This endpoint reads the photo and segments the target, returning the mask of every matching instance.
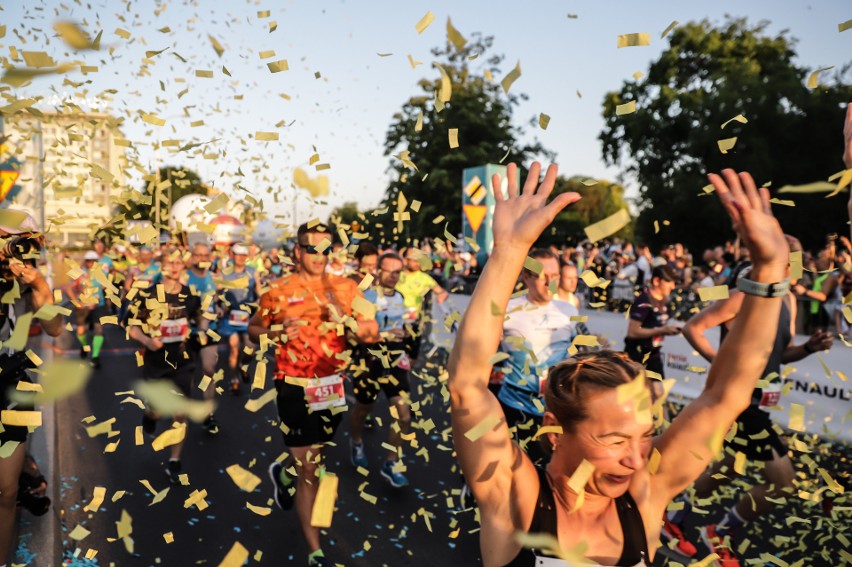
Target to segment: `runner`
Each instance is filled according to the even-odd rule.
[[[228,341],[229,349],[228,367],[229,371],[229,388],[232,394],[236,395],[240,394],[240,381],[247,382],[248,378],[245,368],[251,356],[246,351],[252,351],[252,344],[249,338],[248,327],[251,316],[255,310],[260,289],[255,270],[247,265],[248,250],[243,244],[234,244],[231,249],[231,265],[222,270],[218,283],[222,289],[223,302],[221,306],[222,312],[219,328],[219,334]]]
[[[565,301],[555,300],[553,293],[560,273],[557,256],[547,249],[533,249],[527,256],[540,262],[541,270],[539,274],[525,268],[521,273],[521,280],[528,291],[525,295],[509,300],[503,325],[503,334],[498,351],[508,354],[508,358],[497,374],[504,377],[497,396],[508,426],[519,446],[526,451],[533,463],[545,463],[550,455],[540,441],[534,442],[532,438],[541,425],[545,410],[543,394],[545,390],[548,369],[564,358],[577,332],[573,319],[579,315],[577,309]]]
[[[677,326],[668,324],[669,319],[667,304],[669,297],[676,285],[674,274],[667,266],[656,266],[651,272],[650,285],[637,296],[629,312],[629,321],[625,343],[625,351],[631,360],[643,364],[647,370],[651,371],[664,378],[664,364],[661,350],[664,337],[678,334],[682,331]]]
[[[295,501],[298,517],[309,552],[308,563],[312,566],[329,566],[320,546],[319,529],[311,525],[311,516],[320,478],[324,473],[322,462],[323,445],[332,439],[346,405],[341,373],[345,366],[346,337],[337,333],[337,323],[342,323],[360,342],[375,342],[379,339],[376,321],[363,313],[353,312],[353,301],[362,297],[353,280],[326,274],[328,242],[332,237],[325,225],[299,226],[295,252],[297,271],[272,283],[260,299],[260,305],[249,326],[250,338],[261,345],[267,339],[280,340],[276,353],[276,381],[278,410],[285,443],[290,452],[288,465],[273,462],[268,471],[274,484],[276,504],[284,510],[290,509]],[[295,479],[286,471],[295,465]]]
[[[368,241],[363,241],[359,243],[354,256],[358,270],[350,276],[359,284],[364,276],[368,274],[374,276],[376,275],[379,253],[379,249],[372,243]]]
[[[145,245],[139,248],[137,258],[137,264],[129,266],[127,277],[125,280],[125,288],[127,292],[134,286],[133,284],[138,281],[147,284],[145,287],[155,285],[161,281],[161,272],[160,265],[154,261],[154,252],[150,246]]]
[[[76,336],[81,346],[80,357],[85,359],[91,350],[91,365],[96,369],[101,369],[100,353],[104,343],[104,334],[101,318],[112,314],[111,308],[106,302],[103,282],[108,281],[107,265],[99,262],[100,257],[97,252],[90,250],[85,253],[83,263],[81,267],[82,273],[69,284],[66,294],[75,308],[74,313],[76,325]],[[88,333],[91,328],[93,334],[91,348],[88,343]],[[101,272],[96,275],[95,270]]]
[[[401,463],[401,452],[402,436],[408,433],[410,422],[410,395],[409,376],[411,361],[404,346],[406,311],[402,294],[395,289],[403,266],[402,258],[396,253],[390,252],[382,255],[378,261],[378,287],[369,288],[365,293],[365,298],[377,307],[376,318],[382,339],[380,354],[375,354],[378,347],[370,348],[360,344],[353,359],[353,380],[356,403],[350,414],[351,435],[350,439],[351,461],[354,467],[369,468],[369,461],[366,455],[362,437],[365,421],[372,410],[380,392],[384,393],[388,401],[395,424],[389,427],[387,446],[392,447],[380,471],[381,475],[395,488],[407,486],[409,482],[403,473],[404,467]]]
[[[430,275],[423,271],[422,260],[429,263],[429,257],[415,247],[410,247],[404,253],[405,265],[396,289],[403,295],[409,319],[412,323],[410,336],[406,337],[407,348],[412,359],[417,359],[423,335],[427,330],[428,315],[423,312],[424,301],[429,292],[433,293],[438,304],[443,303],[450,295]]]
[[[578,199],[577,193],[562,193],[546,204],[557,177],[557,166],[551,166],[539,188],[540,165],[534,162],[522,194],[517,189],[515,164],[508,165],[508,197],[503,197],[499,175],[492,180],[496,201],[493,223],[494,249],[461,323],[449,364],[453,438],[460,464],[480,507],[482,560],[485,567],[512,565],[563,565],[546,549],[525,550],[515,533],[549,533],[563,550],[583,544],[585,561],[622,566],[650,564],[657,550],[662,515],[671,499],[698,477],[713,458],[712,440],[730,427],[748,402],[772,343],[782,303],[776,292],[785,293],[790,286],[783,280],[789,253],[780,227],[770,211],[768,190],[756,188],[750,176],[725,170],[724,179],[713,174],[708,177],[752,255],[754,282],[740,281],[747,292],[738,323],[720,350],[701,395],[656,440],[648,383],[639,364],[611,351],[570,357],[549,370],[546,392],[545,436],[554,453],[546,469],[536,469],[529,458],[512,442],[500,405],[487,386],[492,360],[500,339],[500,326],[494,324],[494,308],[504,312],[530,246],[566,205]],[[647,464],[654,448],[653,466]]]
[[[129,337],[143,346],[144,376],[145,380],[170,380],[185,398],[191,398],[194,381],[195,360],[188,345],[191,321],[195,323],[200,331],[206,331],[208,322],[203,316],[200,298],[181,282],[184,276],[185,264],[180,251],[171,245],[164,250],[163,259],[162,282],[146,289],[136,288],[135,297],[131,297],[127,320]],[[172,484],[178,484],[182,468],[180,460],[184,443],[183,438],[171,446],[166,472]],[[143,412],[142,425],[144,432],[150,436],[155,435],[159,415],[156,408],[149,404]],[[174,421],[185,425],[186,416],[174,415]]]
[[[580,305],[580,300],[576,293],[579,281],[579,276],[577,266],[572,263],[563,263],[560,268],[559,286],[557,290],[556,299],[567,302],[579,311]]]
[[[216,286],[211,275],[208,271],[211,263],[211,255],[209,245],[202,243],[196,243],[192,248],[190,268],[186,273],[186,284],[190,289],[201,301],[202,307],[209,313],[215,313],[216,293]],[[208,335],[203,345],[199,344],[199,356],[204,376],[208,376],[213,380],[204,391],[203,395],[205,400],[214,400],[217,384],[215,380],[218,358],[218,342]],[[213,413],[211,413],[203,424],[207,432],[212,435],[219,434],[219,425]],[[216,319],[212,321],[208,320],[208,332],[216,330]],[[199,330],[194,323],[191,330],[193,335],[201,337]]]
[[[834,341],[832,335],[825,331],[817,331],[802,345],[794,345],[797,304],[794,294],[788,293],[784,298],[771,354],[761,376],[767,386],[754,389],[749,408],[737,417],[737,436],[725,443],[725,456],[707,469],[695,483],[695,499],[705,499],[726,482],[727,476],[732,474],[737,453],[742,453],[751,462],[760,462],[764,472],[765,481],[756,484],[729,510],[720,522],[702,527],[702,537],[712,552],[717,553],[725,567],[736,567],[740,565],[733,551],[720,544],[722,539],[774,508],[773,499],[784,498],[793,489],[794,469],[786,445],[774,428],[768,410],[778,404],[782,388],[781,365],[799,361],[816,352],[829,349]],[[721,331],[721,342],[726,340],[737,320],[745,295],[739,291],[732,291],[727,299],[717,301],[689,320],[683,330],[683,334],[692,347],[712,364],[718,355],[706,335],[709,330],[719,327]],[[677,539],[680,551],[692,549],[692,556],[696,549],[684,537],[682,523],[692,509],[692,499],[685,494],[678,499],[684,502],[683,509],[669,512],[662,532],[670,539]],[[802,247],[797,239],[787,236],[790,251],[801,251]],[[750,268],[740,270],[740,278],[749,278]]]

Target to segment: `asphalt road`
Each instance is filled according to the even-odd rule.
[[[125,400],[141,375],[130,347],[118,329],[109,330],[107,350],[102,356],[103,368],[94,373],[85,390],[57,404],[57,463],[62,482],[60,509],[66,564],[82,566],[161,566],[218,565],[237,541],[250,552],[248,565],[305,565],[306,552],[294,511],[284,512],[274,505],[266,466],[285,450],[279,433],[274,402],[253,413],[246,410],[247,387],[239,398],[226,393],[217,399],[221,433],[210,437],[199,424],[190,424],[183,460],[190,486],[174,486],[156,504],[154,495],[139,481],[148,480],[156,493],[170,487],[164,471],[168,450],[154,452],[148,439],[143,447],[135,445],[135,428],[140,424],[141,409]],[[387,431],[378,425],[364,436],[372,466],[367,478],[357,473],[348,461],[348,422],[344,419],[327,454],[328,469],[339,476],[339,495],[332,525],[323,535],[325,554],[337,564],[351,566],[479,565],[478,534],[473,510],[458,510],[460,482],[449,436],[446,392],[438,377],[444,352],[439,351],[421,360],[415,371],[413,400],[420,402],[420,413],[412,419],[422,451],[405,453],[410,487],[393,490],[378,473]],[[837,553],[846,546],[834,536],[849,532],[848,496],[836,498],[834,518],[825,517],[819,502],[809,503],[791,496],[780,507],[733,538],[750,564],[839,565],[845,560]],[[749,479],[744,477],[690,520],[689,535],[697,541],[697,525],[717,520]],[[820,450],[810,454],[842,482],[849,482],[849,447],[814,446]],[[236,463],[262,479],[255,491],[246,494],[231,479],[224,469]],[[89,437],[84,421],[92,415],[94,425],[114,417],[113,434]],[[129,554],[117,531],[123,516],[132,528],[134,552]],[[98,485],[107,489],[104,502],[96,512],[84,511]],[[662,549],[654,565],[689,565],[692,561],[674,556]],[[185,503],[196,490],[205,492],[206,509]],[[380,398],[375,415],[384,424],[390,423],[386,401]],[[816,477],[802,462],[796,462],[801,480]],[[247,504],[272,509],[264,517],[248,509]],[[68,334],[57,343],[60,348],[74,348]],[[90,549],[98,552],[93,560],[82,559]],[[706,556],[708,551],[700,545],[696,560]],[[119,442],[114,452],[104,453],[109,444]],[[768,554],[783,558],[783,564],[768,558]],[[158,433],[169,426],[161,420]]]

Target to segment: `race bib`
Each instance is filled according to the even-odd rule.
[[[782,385],[780,381],[776,380],[771,382],[764,388],[762,388],[762,396],[759,405],[760,408],[771,408],[777,406],[780,400]]]
[[[162,343],[173,343],[182,342],[189,333],[189,327],[187,318],[186,317],[178,319],[170,319],[162,321],[160,325],[160,330],[161,334],[160,339]]]
[[[327,409],[331,407],[345,406],[346,402],[344,391],[343,378],[341,374],[336,374],[330,376],[314,379],[310,379],[309,383],[305,388],[305,396],[311,410],[315,411]]]
[[[539,378],[539,395],[544,396],[546,390],[549,370],[549,368],[545,368],[542,372]]]
[[[230,327],[241,329],[247,329],[248,327],[250,317],[249,313],[241,309],[237,309],[229,311],[228,323]]]
[[[412,365],[411,364],[411,360],[407,353],[403,352],[399,358],[397,362],[397,366],[401,369],[406,371],[411,370]]]

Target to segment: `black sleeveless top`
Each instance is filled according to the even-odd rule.
[[[782,307],[779,318],[778,327],[773,346],[766,365],[761,375],[761,379],[772,373],[776,373],[780,375],[783,354],[792,339],[792,335],[790,330],[791,324],[791,314],[786,302],[782,300]],[[761,388],[755,388],[752,394],[751,406],[759,406],[763,393]],[[729,331],[723,323],[720,327],[720,345],[725,339]],[[778,380],[781,378],[777,377],[772,380]]]
[[[641,515],[631,495],[627,492],[614,500],[624,539],[622,554],[614,567],[633,567],[637,565],[650,565],[647,544],[647,540]],[[540,484],[536,507],[528,532],[532,534],[539,533],[549,534],[558,539],[556,502],[543,468],[536,467]],[[535,567],[537,557],[551,557],[540,550],[523,548],[515,558],[503,567]]]

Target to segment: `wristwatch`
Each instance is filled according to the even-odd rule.
[[[790,285],[789,278],[777,283],[765,283],[753,281],[744,277],[739,277],[737,281],[737,289],[746,294],[762,297],[771,298],[782,297],[789,291]]]

